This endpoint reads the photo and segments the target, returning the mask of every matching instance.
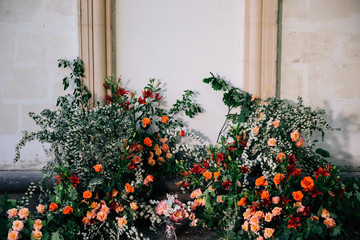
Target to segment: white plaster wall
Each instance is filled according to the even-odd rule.
[[[360,135],[360,0],[284,0],[283,11],[281,82],[281,98],[295,100],[298,95],[303,97],[306,103],[314,107],[324,108],[327,112],[326,117],[334,128],[341,128],[341,132],[329,133],[326,137],[326,141],[320,145],[329,150],[332,155],[332,161],[346,170],[355,170],[360,171],[360,148],[358,142]]]
[[[209,85],[202,83],[202,79],[210,76],[209,71],[224,77],[232,82],[234,86],[241,87],[243,75],[244,55],[244,0],[229,0],[225,1],[217,0],[185,0],[181,1],[169,0],[134,0],[130,1],[124,0],[118,0],[116,6],[116,48],[117,74],[128,88],[137,90],[138,94],[149,78],[155,78],[161,80],[164,85],[166,100],[169,104],[174,104],[175,100],[181,97],[183,90],[190,89],[198,93],[196,99],[203,107],[206,112],[198,116],[194,120],[188,121],[188,128],[197,131],[205,137],[209,142],[214,143],[224,120],[226,109],[222,102],[222,93],[214,92]]]
[[[22,130],[33,130],[37,129],[31,118],[27,115],[31,110],[38,113],[45,108],[55,109],[57,96],[62,95],[62,77],[68,72],[57,69],[57,59],[63,58],[72,59],[78,56],[78,26],[77,1],[73,0],[0,0],[0,170],[13,169],[40,169],[47,159],[39,143],[33,143],[27,146],[22,152],[22,157],[19,163],[13,164],[15,153],[15,146],[20,139]]]

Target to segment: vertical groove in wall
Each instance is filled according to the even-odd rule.
[[[276,67],[276,97],[279,98],[280,98],[281,85],[281,58],[282,38],[282,24],[283,4],[283,0],[278,0],[278,4],[277,23],[277,48]]]
[[[116,0],[111,0],[111,13],[110,11],[111,17],[111,25],[112,37],[111,41],[112,47],[112,74],[116,74]]]

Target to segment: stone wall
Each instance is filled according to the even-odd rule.
[[[21,160],[18,164],[13,164],[15,153],[15,146],[20,139],[22,130],[33,130],[37,128],[28,115],[30,111],[39,113],[44,108],[54,108],[57,97],[62,93],[62,78],[68,72],[57,69],[57,59],[62,58],[72,59],[78,56],[78,25],[77,0],[0,0],[0,170],[22,169],[31,170],[40,169],[47,159],[42,150],[41,144],[33,143],[24,149]]]
[[[360,150],[358,142],[360,135],[360,6],[360,0],[283,0],[282,40],[281,89],[281,98],[296,100],[297,96],[303,97],[305,103],[317,108],[324,108],[327,112],[326,117],[333,128],[341,128],[340,132],[335,131],[326,135],[326,141],[319,145],[331,152],[333,162],[342,167],[343,170],[352,171],[360,171]]]

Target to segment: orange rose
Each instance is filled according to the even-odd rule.
[[[255,224],[252,224],[250,227],[252,232],[258,232],[260,230],[260,226]]]
[[[137,202],[132,202],[131,201],[130,206],[133,211],[136,211],[138,208]]]
[[[147,175],[147,176],[144,180],[144,185],[149,186],[149,182],[150,183],[154,181],[154,177],[151,175]]]
[[[152,142],[154,142],[148,137],[147,136],[144,140],[144,145],[149,146],[147,147],[151,147],[152,146]]]
[[[122,217],[123,218],[118,218],[118,225],[120,229],[121,227],[122,229],[123,225],[127,225],[127,220],[126,219]]]
[[[212,176],[212,172],[208,171],[205,171],[203,174],[203,175],[205,178],[205,180],[209,180]]]
[[[305,142],[304,138],[301,138],[296,144],[297,147],[304,147],[305,146]]]
[[[170,153],[166,153],[166,159],[170,159],[172,156],[172,154]]]
[[[196,198],[201,195],[202,195],[202,192],[200,188],[195,190],[191,193],[190,197],[192,198]]]
[[[271,222],[272,218],[273,218],[273,214],[269,212],[267,214],[266,212],[265,219],[263,219],[267,222]]]
[[[169,118],[163,115],[161,118],[161,122],[166,123],[164,124],[169,124],[167,122]]]
[[[282,153],[278,153],[276,158],[277,162],[277,163],[281,162],[286,158],[285,153],[281,152]]]
[[[278,141],[274,138],[272,138],[268,139],[268,143],[267,141],[268,146],[275,146],[277,142]]]
[[[42,237],[42,232],[38,231],[40,230],[35,230],[33,231],[32,232],[32,237],[36,240],[40,240]]]
[[[146,126],[151,124],[151,122],[149,118],[145,118],[143,119],[142,120],[143,124],[143,128],[147,127]]]
[[[69,214],[73,213],[73,208],[70,206],[66,206],[63,210],[63,214]]]
[[[162,152],[158,144],[157,143],[154,147],[155,153],[157,156],[160,156]]]
[[[37,208],[36,206],[37,213],[43,214],[45,211],[46,210],[44,205],[42,204],[38,204]]]
[[[29,208],[22,208],[21,210],[20,208],[18,215],[20,218],[21,219],[25,218],[26,219],[27,219],[30,213],[28,209]]]
[[[304,189],[304,191],[308,191],[313,189],[314,187],[314,181],[311,177],[307,176],[309,177],[303,177],[305,178],[301,181],[301,185]]]
[[[301,191],[297,191],[292,193],[293,197],[294,200],[297,201],[302,201],[302,199],[304,196]]]
[[[255,185],[258,186],[266,186],[267,185],[267,181],[266,181],[264,176],[257,178],[255,182]]]
[[[324,224],[328,227],[326,228],[332,228],[336,226],[336,223],[334,219],[332,218],[328,218],[324,220]]]
[[[215,181],[216,180],[218,179],[220,175],[220,171],[215,172],[213,173]]]
[[[255,214],[255,216],[259,219],[263,218],[264,216],[264,212],[262,211],[256,211]]]
[[[280,124],[280,120],[275,120],[277,121],[273,121],[272,124],[274,128],[277,128]]]
[[[134,187],[133,187],[128,183],[126,183],[125,186],[125,191],[128,193],[134,192]]]
[[[278,183],[279,185],[280,183],[284,178],[284,175],[280,173],[277,173],[273,179],[273,180],[277,187]]]
[[[82,222],[84,225],[90,225],[90,219],[86,217],[83,217]]]
[[[272,203],[274,204],[278,204],[280,201],[280,197],[278,196],[274,196],[276,197],[272,197]]]
[[[24,224],[23,222],[19,220],[16,220],[13,222],[12,229],[16,231],[21,231],[23,229],[24,225]]]
[[[261,195],[261,199],[269,199],[269,192],[267,191],[263,191]]]
[[[58,207],[58,205],[56,203],[52,202],[49,206],[49,210],[51,211],[55,211]]]
[[[169,149],[169,146],[168,145],[164,143],[162,146],[162,150],[166,153]]]
[[[272,214],[275,216],[277,216],[281,214],[282,210],[283,209],[279,207],[276,207],[272,210]]]
[[[93,167],[96,172],[102,172],[103,171],[102,166],[102,164],[98,164],[94,166]]]
[[[154,159],[153,158],[149,158],[148,160],[148,164],[152,166],[154,166],[156,163]]]
[[[248,221],[244,221],[244,225],[243,223],[242,228],[245,232],[248,232],[249,226],[249,222]]]
[[[104,221],[107,219],[107,215],[108,215],[106,212],[100,211],[96,214],[96,219],[103,222]]]
[[[265,239],[268,239],[272,237],[275,230],[274,228],[265,228],[264,235]]]
[[[259,126],[255,126],[252,130],[253,130],[253,131],[256,136],[259,132],[260,127]]]
[[[330,215],[329,211],[328,211],[324,208],[323,208],[321,213],[321,217],[325,218],[325,219],[330,217]]]
[[[9,209],[7,213],[8,213],[8,218],[12,218],[18,215],[18,210],[15,208],[11,208],[13,209]]]
[[[17,240],[19,236],[19,232],[17,231],[10,231],[8,234],[8,240]]]
[[[237,205],[240,206],[245,206],[246,204],[246,199],[247,198],[243,197],[238,201]]]
[[[90,199],[92,197],[92,193],[88,190],[84,192],[83,193],[83,198],[86,199]]]
[[[299,140],[300,136],[300,135],[298,131],[299,130],[296,130],[292,132],[291,131],[290,136],[293,142],[297,142]]]
[[[42,224],[42,220],[38,219],[36,219],[34,223],[33,227],[35,230],[39,230],[40,231],[43,226]]]
[[[248,208],[243,214],[244,219],[249,220],[250,220],[251,216],[252,216],[251,212],[252,211]]]
[[[185,131],[181,130],[180,129],[179,134],[180,136],[184,137],[185,135]]]

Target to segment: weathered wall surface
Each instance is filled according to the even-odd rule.
[[[360,0],[283,0],[282,42],[281,89],[281,98],[296,100],[297,96],[302,96],[305,103],[315,107],[324,108],[327,112],[326,116],[332,127],[341,128],[341,132],[334,132],[326,135],[326,140],[322,145],[325,149],[329,150],[332,156],[332,161],[346,170],[353,171],[360,171],[360,148],[358,142],[360,135]]]
[[[243,76],[244,54],[244,24],[245,16],[244,1],[232,0],[227,1],[213,0],[194,0],[177,1],[159,0],[149,1],[145,0],[125,1],[119,0],[116,5],[116,49],[117,75],[122,77],[124,84],[131,89],[135,89],[139,92],[142,87],[146,84],[149,78],[155,78],[161,80],[165,85],[164,94],[168,103],[173,104],[176,99],[180,98],[183,90],[190,89],[199,93],[195,100],[202,105],[206,111],[188,123],[188,127],[195,130],[214,143],[223,123],[226,109],[221,100],[223,95],[218,92],[214,92],[209,85],[202,83],[202,79],[210,76],[210,71],[224,77],[240,88]]]
[[[13,164],[13,159],[15,155],[15,146],[20,139],[22,130],[35,130],[36,126],[28,115],[30,111],[39,113],[44,108],[54,108],[58,95],[63,94],[61,78],[68,72],[57,69],[57,59],[62,58],[72,59],[78,56],[78,30],[77,1],[71,0],[0,0],[0,170],[13,169],[40,169],[47,159],[40,144],[33,143],[24,149],[21,160],[18,164]]]

